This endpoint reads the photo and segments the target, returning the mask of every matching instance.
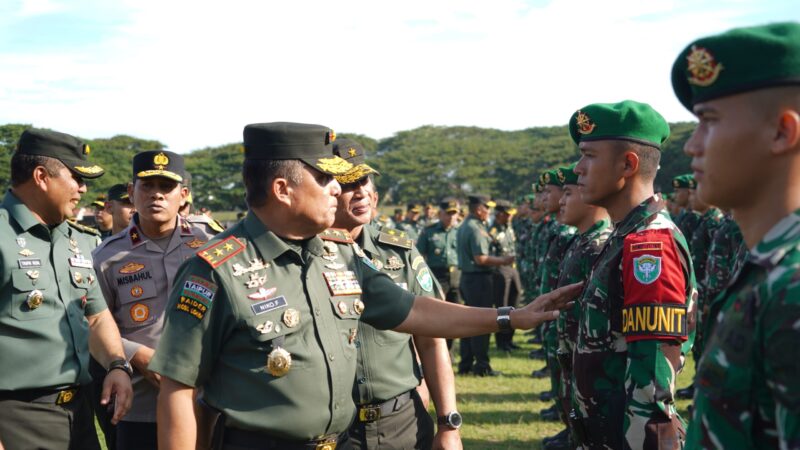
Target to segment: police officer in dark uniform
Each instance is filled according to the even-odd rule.
[[[97,236],[86,232],[83,227],[66,221],[86,190],[84,178],[97,178],[105,173],[102,168],[88,161],[89,147],[72,136],[54,131],[31,129],[23,133],[11,161],[11,187],[0,206],[0,277],[0,353],[0,438],[7,449],[45,448],[50,449],[99,449],[90,402],[89,340],[95,356],[108,371],[101,396],[103,405],[114,410],[112,421],[116,423],[127,413],[131,403],[130,367],[124,357],[119,332],[103,298],[92,266],[91,253],[97,242]]]

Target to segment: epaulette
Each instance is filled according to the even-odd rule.
[[[101,233],[97,230],[93,228],[74,222],[68,220],[67,223],[74,228],[84,233],[93,235],[99,237]]]
[[[405,232],[393,229],[386,229],[381,231],[378,237],[378,242],[407,249],[411,249],[414,244],[413,240],[409,238]]]
[[[218,267],[245,249],[245,245],[234,236],[230,236],[196,253],[197,256],[209,263],[214,268]]]
[[[343,229],[329,228],[318,235],[323,240],[336,242],[341,243],[349,244],[353,243],[353,239],[348,231]]]
[[[225,229],[219,222],[214,219],[211,219],[208,224],[211,229],[219,233],[221,233],[225,231]]]

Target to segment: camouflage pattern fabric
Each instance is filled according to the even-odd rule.
[[[583,233],[576,236],[564,253],[556,286],[560,287],[588,279],[592,266],[612,231],[610,220],[603,220],[596,223]],[[562,411],[566,416],[573,407],[571,380],[572,376],[572,357],[575,347],[577,337],[579,317],[581,313],[581,303],[577,300],[571,309],[562,311],[557,321],[558,348],[557,353],[561,369],[560,391],[558,396]]]
[[[751,251],[735,281],[717,298],[722,305],[720,312],[713,317],[715,324],[697,371],[693,416],[687,438],[687,449],[711,448],[764,449],[771,448],[800,449],[800,359],[797,351],[800,340],[800,240],[800,209],[778,222]]]
[[[675,223],[681,231],[686,240],[690,243],[692,237],[695,229],[696,229],[700,222],[701,215],[694,211],[688,209],[684,209],[678,215],[675,221]]]
[[[580,297],[581,308],[576,349],[573,359],[573,382],[576,420],[573,424],[583,448],[637,449],[680,448],[684,434],[684,425],[674,406],[675,379],[682,367],[683,355],[692,347],[697,296],[696,283],[686,242],[678,227],[671,221],[659,197],[652,197],[633,209],[616,227],[594,264],[591,275]],[[648,318],[654,318],[658,310],[670,315],[662,324],[661,315],[649,332],[646,323]],[[648,298],[656,303],[636,303]]]
[[[706,288],[704,284],[706,279],[707,265],[710,247],[716,230],[719,226],[724,217],[721,211],[717,208],[712,207],[702,215],[689,243],[699,290],[698,304],[697,333],[692,351],[695,362],[698,361],[703,349],[703,336],[702,332],[703,314],[706,296],[705,294]]]

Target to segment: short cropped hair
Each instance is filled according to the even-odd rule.
[[[630,141],[619,140],[615,142],[615,148],[618,153],[629,151],[634,152],[639,158],[639,174],[646,180],[654,180],[659,167],[661,155],[661,151],[654,147],[647,145]]]
[[[285,178],[295,185],[300,184],[303,179],[303,163],[299,160],[252,160],[246,159],[243,164],[242,175],[246,191],[246,201],[249,207],[260,207],[265,205],[267,200],[267,193],[275,179],[280,178]]]
[[[32,179],[34,169],[39,166],[44,167],[49,177],[58,177],[61,169],[67,167],[57,159],[45,156],[15,153],[12,157],[10,165],[11,179],[12,188],[18,186]]]

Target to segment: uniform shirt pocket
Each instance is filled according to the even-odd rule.
[[[155,322],[157,318],[154,312],[155,302],[158,302],[158,293],[155,285],[155,281],[151,278],[146,278],[127,284],[122,284],[117,286],[117,296],[120,304],[119,311],[117,315],[120,320],[123,327],[128,328],[138,328]]]
[[[12,317],[18,320],[26,321],[46,318],[52,316],[55,310],[56,290],[51,288],[51,274],[42,268],[34,269],[13,269],[11,278],[13,289],[11,299]]]

